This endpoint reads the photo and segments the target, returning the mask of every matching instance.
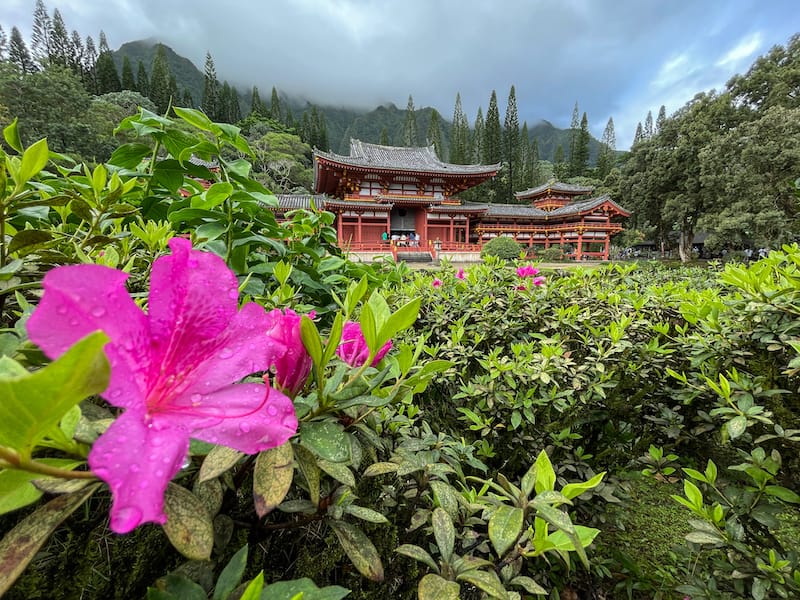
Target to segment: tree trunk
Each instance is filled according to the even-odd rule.
[[[679,254],[681,262],[685,263],[692,259],[692,244],[694,237],[694,233],[692,229],[684,229],[680,231],[679,238]]]

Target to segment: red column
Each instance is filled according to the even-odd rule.
[[[451,243],[455,242],[454,229],[454,216],[450,214],[450,227],[449,240]]]
[[[344,215],[343,211],[337,213],[337,239],[340,246],[343,244],[343,221]]]
[[[576,251],[575,258],[576,261],[580,261],[582,258],[582,246],[583,240],[582,233],[579,233],[578,236]]]
[[[604,250],[603,259],[608,261],[609,253],[610,237],[608,233],[607,231],[604,243]]]

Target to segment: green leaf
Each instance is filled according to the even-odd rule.
[[[457,582],[449,581],[438,575],[430,573],[424,576],[420,581],[418,585],[418,600],[459,600],[460,596],[460,586]]]
[[[524,522],[524,512],[521,508],[505,505],[500,505],[491,516],[488,526],[488,532],[489,538],[497,553],[498,557],[502,558],[507,551],[513,546],[521,534]]]
[[[323,588],[318,588],[314,582],[308,578],[276,582],[265,587],[261,596],[261,600],[285,600],[297,597],[298,594],[302,594],[302,600],[340,600],[348,595],[351,591],[339,586],[327,586]]]
[[[53,236],[50,232],[38,230],[23,230],[15,234],[8,246],[8,253],[12,254],[24,248],[41,244],[51,240]]]
[[[404,544],[394,549],[397,553],[411,558],[418,561],[422,562],[438,573],[439,569],[434,560],[428,552],[418,546],[410,544]]]
[[[399,332],[411,326],[416,320],[419,313],[421,298],[417,298],[407,303],[401,307],[386,320],[381,327],[377,335],[377,347],[381,347]],[[381,297],[374,293],[371,297]]]
[[[113,151],[108,163],[127,169],[133,169],[137,168],[144,158],[148,156],[153,152],[153,148],[149,145],[138,143],[129,143],[118,147]]]
[[[719,544],[724,542],[724,539],[720,536],[707,531],[692,531],[684,536],[687,541],[699,544]]]
[[[725,424],[725,427],[731,440],[736,439],[744,433],[747,427],[747,418],[742,415],[738,415]]]
[[[371,465],[361,474],[365,477],[370,477],[382,475],[390,473],[396,473],[400,466],[396,463],[388,462],[379,462]]]
[[[18,179],[15,183],[20,186],[26,183],[43,169],[49,160],[49,151],[46,139],[41,139],[33,144],[24,151],[21,162],[20,170],[18,174]]]
[[[361,520],[378,524],[385,524],[389,522],[384,515],[374,510],[356,505],[351,505],[345,506],[345,512]]]
[[[163,186],[173,194],[177,194],[184,181],[184,177],[185,171],[181,164],[176,159],[168,159],[157,162],[153,170],[153,176],[154,180]]]
[[[0,439],[0,443],[19,452],[23,458],[29,458],[32,450],[61,420],[70,409],[88,396],[102,392],[107,387],[109,376],[109,364],[101,349],[109,338],[101,332],[95,332],[80,340],[56,361],[33,373],[14,376],[0,376]],[[0,363],[12,360],[3,356]]]
[[[317,462],[320,469],[341,483],[352,488],[356,488],[356,482],[353,474],[346,464],[328,461],[320,458]]]
[[[0,598],[6,593],[36,554],[44,543],[61,523],[80,506],[99,488],[101,484],[94,484],[79,492],[58,496],[23,519],[0,541]]]
[[[799,495],[791,490],[781,486],[775,485],[769,485],[765,487],[765,493],[778,498],[786,502],[797,504],[800,504],[800,495]]]
[[[250,581],[246,588],[238,600],[260,600],[263,592],[264,575],[262,570],[254,579]]]
[[[201,130],[218,134],[219,130],[208,117],[206,114],[199,110],[189,108],[173,107],[173,110],[177,116],[196,128]]]
[[[299,468],[305,479],[308,488],[311,501],[315,507],[319,505],[320,499],[320,470],[317,464],[317,459],[311,451],[298,444],[293,446],[294,455]],[[282,503],[282,510],[285,510]]]
[[[702,493],[697,486],[687,479],[684,482],[684,491],[686,498],[690,501],[693,506],[698,507],[702,507],[703,503],[703,498]]]
[[[36,502],[43,494],[42,490],[34,486],[32,481],[44,478],[42,474],[13,469],[1,469],[0,474],[0,515],[7,513]],[[43,458],[36,461],[40,463],[64,469],[73,469],[85,462],[69,459]],[[65,481],[55,479],[51,481]],[[87,480],[78,480],[84,482]]]
[[[3,134],[4,138],[10,147],[20,154],[23,152],[23,146],[19,134],[17,125],[19,120],[15,117],[11,124],[3,129]]]
[[[343,521],[330,521],[330,525],[347,555],[358,571],[365,577],[373,581],[382,582],[384,578],[384,570],[377,551],[372,543],[359,527]]]
[[[194,560],[208,560],[213,546],[213,528],[212,521],[202,501],[184,487],[170,482],[166,490],[164,498],[164,511],[167,516],[167,520],[163,528],[172,545],[185,557]]]
[[[601,472],[585,482],[581,483],[573,483],[565,485],[560,492],[567,498],[572,499],[595,487],[600,484],[606,473],[605,472]]]
[[[458,494],[452,486],[445,482],[436,480],[432,480],[429,484],[434,495],[435,503],[446,511],[453,520],[457,520],[459,509]]]
[[[531,578],[526,576],[517,576],[510,581],[510,585],[522,587],[527,592],[530,594],[539,595],[544,595],[548,594],[548,591]]]
[[[319,369],[324,367],[322,360],[323,352],[322,341],[318,330],[315,324],[307,315],[303,315],[301,319],[301,339],[314,364]]]
[[[443,509],[437,506],[432,513],[432,521],[433,531],[441,556],[445,562],[449,562],[454,549],[455,539],[455,529],[449,514]]]
[[[293,451],[291,442],[287,441],[280,446],[262,452],[257,456],[253,473],[253,486],[255,510],[260,518],[269,513],[283,501],[291,487],[294,472],[293,465]]]
[[[484,571],[474,569],[461,573],[457,576],[457,580],[461,581],[465,581],[477,587],[485,592],[493,598],[504,599],[508,599],[508,594],[498,576],[494,571]]]
[[[215,208],[221,204],[230,197],[233,192],[233,187],[230,183],[224,182],[219,182],[212,185],[199,196],[192,199],[191,206],[197,208],[208,210]]]
[[[351,458],[351,444],[341,425],[328,421],[322,422],[302,422],[299,429],[302,444],[321,458],[333,462],[349,462]]]
[[[365,304],[362,309],[359,321],[364,338],[367,345],[373,355],[381,348],[377,345],[377,328],[375,315],[369,304]]]
[[[148,588],[147,596],[148,600],[165,600],[169,599],[182,600],[207,600],[207,595],[201,586],[183,575],[172,573],[158,579],[156,583],[157,588]]]
[[[198,476],[200,482],[206,481],[220,476],[234,466],[244,454],[241,452],[225,446],[215,446],[207,454],[201,466]]]
[[[556,476],[550,460],[545,450],[541,450],[535,462],[536,476],[534,486],[535,491],[538,493],[546,490],[550,491],[554,490]]]
[[[221,572],[215,586],[212,600],[225,600],[240,582],[247,564],[248,546],[246,543],[231,559]]]

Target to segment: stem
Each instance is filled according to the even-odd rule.
[[[15,450],[0,446],[0,467],[26,471],[64,479],[98,479],[92,471],[73,471],[48,465],[32,460],[23,459]]]

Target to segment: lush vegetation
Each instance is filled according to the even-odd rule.
[[[177,108],[178,122],[142,110],[118,127],[132,138],[105,163],[91,168],[49,152],[45,140],[24,147],[14,126],[6,128],[0,216],[2,265],[4,426],[0,428],[3,533],[0,572],[9,598],[134,597],[168,598],[247,597],[282,598],[303,591],[310,597],[403,597],[440,598],[607,593],[613,597],[662,598],[790,597],[800,591],[798,555],[798,414],[800,249],[791,245],[748,267],[670,269],[646,263],[547,273],[543,282],[533,267],[490,259],[465,271],[411,272],[402,265],[355,266],[339,256],[329,214],[298,211],[281,225],[264,208],[275,200],[249,173],[256,155],[236,128],[212,122],[199,111]],[[316,314],[296,331],[310,360],[311,375],[290,384],[276,369],[272,383],[293,398],[298,430],[286,444],[251,455],[195,440],[165,493],[166,525],[144,524],[121,536],[109,532],[108,509],[114,495],[82,467],[110,424],[125,415],[96,396],[109,381],[101,334],[93,334],[49,364],[27,335],[41,330],[41,277],[58,265],[98,264],[129,273],[127,289],[140,304],[157,294],[155,273],[172,236],[189,234],[194,250],[219,256],[238,279],[241,302]],[[338,348],[355,326],[364,333],[358,355]],[[186,160],[220,157],[216,173]],[[57,408],[47,409],[53,390],[62,390]],[[120,532],[126,522],[117,512],[110,526]]]

